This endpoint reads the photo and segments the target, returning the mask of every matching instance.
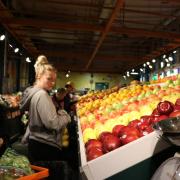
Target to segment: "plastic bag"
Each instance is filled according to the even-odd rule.
[[[30,163],[27,157],[23,155],[21,155],[16,152],[12,149],[11,148],[7,148],[6,150],[0,159],[0,166],[5,166],[12,167],[16,168],[21,169],[27,174],[25,175],[31,174],[34,172],[31,170]]]

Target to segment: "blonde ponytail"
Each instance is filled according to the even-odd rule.
[[[38,56],[38,57],[34,66],[36,75],[36,79],[37,79],[46,71],[51,71],[56,72],[56,69],[50,64],[49,63],[46,56],[42,55]]]

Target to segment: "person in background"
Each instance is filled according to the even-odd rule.
[[[65,86],[67,93],[65,97],[64,98],[64,109],[69,113],[71,113],[72,109],[74,93],[75,88],[74,87],[74,83],[70,82],[67,82]]]
[[[35,68],[36,80],[33,86],[27,88],[23,93],[22,99],[20,103],[20,107],[21,111],[29,111],[29,122],[28,126],[29,130],[28,143],[29,159],[33,162],[39,161],[58,160],[66,160],[62,150],[61,137],[62,129],[64,129],[71,120],[69,116],[65,110],[60,109],[56,112],[56,108],[53,103],[52,99],[48,93],[52,89],[55,84],[56,80],[56,69],[50,64],[45,56],[42,55],[38,57],[34,66]]]
[[[67,93],[65,88],[58,88],[56,93],[54,93],[54,96],[53,94],[52,99],[57,111],[61,109],[64,109],[64,97],[65,97]]]

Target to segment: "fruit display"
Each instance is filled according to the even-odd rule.
[[[77,105],[77,113],[79,117],[82,134],[83,141],[85,145],[87,160],[89,161],[131,142],[144,136],[152,132],[152,124],[158,121],[172,117],[179,116],[179,112],[180,90],[180,85],[176,83],[167,81],[162,86],[158,85],[148,85],[132,84],[124,88],[119,88],[117,87],[99,92],[89,94],[81,98]],[[175,80],[179,80],[180,76]]]
[[[8,94],[0,95],[0,105],[3,107],[10,108],[14,108],[18,107],[20,102],[20,98],[21,94],[19,93],[14,95],[12,94],[13,95]]]
[[[159,83],[169,82],[173,82],[173,80],[175,84],[179,84],[180,82],[179,77],[178,76],[180,76],[179,74],[177,77],[177,75],[173,75],[173,76],[166,77],[159,79],[156,80],[152,80],[151,79],[150,84],[158,84],[156,83],[160,84]]]

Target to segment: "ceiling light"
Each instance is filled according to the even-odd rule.
[[[151,61],[154,63],[157,61],[154,59]]]
[[[12,49],[13,46],[10,44],[9,45]]]
[[[175,51],[177,50],[173,51],[174,55],[177,51]]]
[[[69,73],[72,71],[68,70],[68,74]]]
[[[166,58],[165,61],[168,62],[170,61]]]
[[[160,62],[162,63],[160,65],[162,69],[164,66],[164,62]]]
[[[146,67],[146,64],[144,62],[143,66]]]
[[[16,53],[19,52],[19,48],[15,48],[14,52]]]
[[[141,67],[140,70],[142,73],[144,71]]]
[[[170,60],[168,61],[173,61],[173,57],[170,56],[168,59]]]
[[[28,57],[25,59],[27,60],[25,61],[30,63],[31,61],[29,57]]]
[[[170,67],[170,63],[166,63],[168,64],[165,66]]]
[[[165,53],[163,56],[164,60],[166,57]]]
[[[68,72],[65,76],[68,78],[69,76]]]
[[[4,34],[0,36],[0,41],[3,41],[5,39],[5,35]]]
[[[131,75],[127,74],[127,78],[128,77]]]
[[[133,72],[136,70],[132,69],[132,73]]]
[[[124,74],[123,78],[126,79],[126,76]]]
[[[150,62],[145,63],[148,65],[150,65]]]
[[[150,64],[149,67],[151,70],[153,68]]]
[[[140,73],[136,72],[131,72],[130,74],[134,75],[138,75]]]

